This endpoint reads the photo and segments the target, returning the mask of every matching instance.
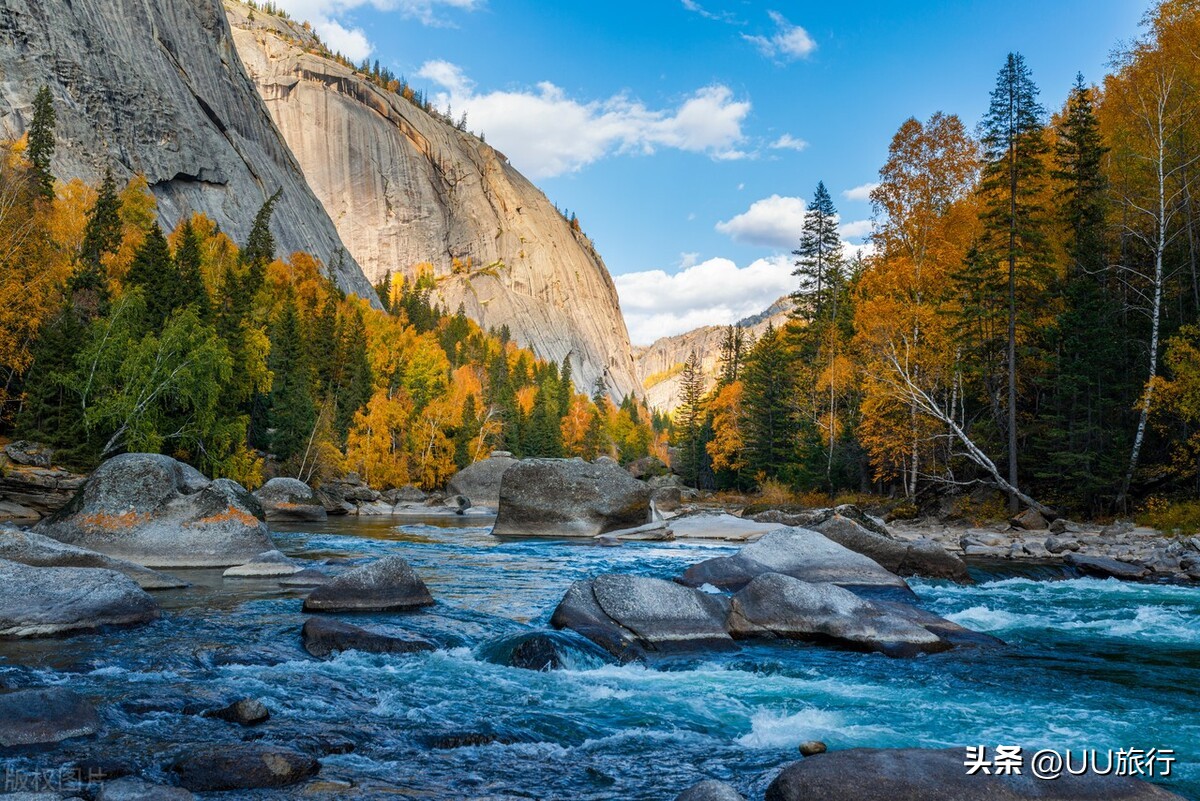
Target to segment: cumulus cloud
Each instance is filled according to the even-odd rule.
[[[794,245],[800,234],[804,219],[806,203],[802,198],[774,195],[754,202],[748,210],[725,221],[718,222],[714,228],[719,232],[727,235],[738,242],[759,246],[788,248]]]
[[[788,149],[797,151],[801,151],[807,148],[809,142],[793,137],[790,133],[785,133],[769,145],[771,149]]]
[[[848,200],[855,201],[869,201],[871,192],[880,185],[876,182],[869,182],[843,191],[842,196]]]
[[[802,26],[793,24],[778,12],[770,11],[769,16],[775,26],[774,32],[769,36],[743,34],[743,38],[753,44],[765,57],[784,62],[804,58],[811,54],[817,47],[816,43]]]
[[[794,289],[795,280],[791,274],[793,267],[790,257],[781,254],[754,261],[742,268],[727,258],[712,258],[672,273],[656,270],[619,275],[614,277],[631,339],[636,344],[648,344],[661,337],[677,334],[705,325],[727,325],[760,312],[780,297]]]
[[[360,27],[349,27],[343,18],[345,14],[363,6],[369,6],[382,11],[394,11],[428,25],[441,25],[446,23],[440,12],[447,9],[471,11],[483,6],[482,0],[276,0],[277,5],[295,19],[310,22],[316,32],[331,49],[341,53],[354,61],[360,61],[372,54],[373,48],[365,32]]]
[[[852,221],[840,224],[838,230],[841,237],[845,239],[861,238],[871,233],[872,227],[872,221],[865,219]]]
[[[735,98],[728,86],[716,85],[700,88],[673,109],[652,109],[622,93],[603,100],[579,100],[568,96],[561,87],[545,81],[530,89],[480,92],[458,66],[445,61],[430,61],[423,65],[418,74],[443,88],[432,99],[440,107],[451,105],[455,114],[465,111],[471,128],[484,131],[490,143],[506,154],[517,167],[535,179],[570,173],[613,153],[652,153],[660,147],[705,154],[716,159],[741,159],[749,155],[737,147],[746,139],[742,127],[752,104]]]

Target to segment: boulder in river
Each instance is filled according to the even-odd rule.
[[[204,713],[204,717],[214,718],[244,726],[253,726],[267,721],[270,717],[269,710],[262,701],[252,698],[244,698],[233,702],[227,706]]]
[[[766,573],[758,576],[733,596],[727,621],[727,629],[735,638],[774,637],[831,642],[851,648],[879,652],[893,656],[906,656],[946,650],[951,644],[916,623],[883,609],[843,588],[827,583],[815,584],[776,573]]]
[[[891,801],[927,801],[931,799],[953,799],[957,801],[1022,801],[1027,798],[1042,801],[1087,801],[1091,799],[1110,801],[1181,801],[1181,797],[1141,780],[1089,772],[1078,775],[1064,774],[1053,781],[1037,779],[1027,770],[1020,775],[968,774],[964,765],[965,749],[880,749],[858,748],[815,755],[789,765],[769,784],[764,801],[865,801],[870,798]]]
[[[322,502],[311,487],[299,479],[287,477],[274,477],[268,481],[253,494],[262,505],[267,521],[299,521],[306,522],[327,520],[327,512]]]
[[[143,589],[168,589],[186,587],[189,583],[176,578],[130,562],[67,544],[35,532],[0,526],[0,558],[34,567],[81,567],[113,570],[131,578]]]
[[[1071,552],[1064,555],[1064,562],[1076,568],[1087,575],[1105,578],[1109,577],[1130,581],[1134,581],[1144,578],[1149,572],[1145,567],[1108,557],[1085,555]]]
[[[247,743],[232,743],[216,746],[202,746],[191,748],[170,767],[177,776],[182,786],[193,792],[214,792],[236,790],[278,788],[296,784],[318,773],[321,764],[314,758],[284,747]]]
[[[830,583],[842,586],[892,590],[911,597],[911,591],[904,580],[869,558],[834,542],[818,532],[801,528],[781,528],[764,535],[757,541],[742,548],[733,556],[719,557],[695,564],[686,570],[680,580],[683,584],[694,587],[709,584],[721,589],[737,591],[762,573],[779,573],[813,583]]]
[[[394,555],[385,557],[349,571],[316,588],[305,601],[304,610],[310,612],[400,611],[432,605],[434,601],[425,584],[402,557]]]
[[[745,801],[744,797],[731,785],[717,780],[705,780],[694,785],[676,796],[675,801]]]
[[[246,578],[261,577],[280,577],[293,575],[301,572],[304,568],[278,550],[271,550],[258,555],[244,564],[229,568],[223,572],[223,577],[242,577]]]
[[[560,629],[570,629],[601,646],[622,661],[641,659],[652,653],[665,654],[697,650],[732,649],[737,647],[725,629],[728,599],[659,579],[607,573],[590,580],[574,582],[553,613],[550,625]]]
[[[21,690],[0,694],[0,747],[9,748],[23,746],[53,744],[67,739],[94,735],[100,730],[101,722],[96,710],[85,698],[70,690],[58,687]]]
[[[502,478],[508,470],[519,462],[506,452],[493,452],[489,458],[478,461],[468,466],[454,475],[449,481],[446,488],[448,496],[461,495],[469,499],[471,506],[495,509],[499,507]]]
[[[125,777],[111,781],[103,781],[95,801],[194,801],[195,796],[185,788],[154,784],[134,777]]]
[[[114,457],[99,466],[68,505],[36,526],[35,531],[61,541],[151,567],[226,567],[239,564],[273,547],[259,502],[237,483],[226,479],[210,480],[190,466],[159,454],[130,453]]]
[[[645,483],[635,479],[612,460],[589,463],[579,459],[529,459],[518,462],[504,473],[500,492],[498,516],[492,533],[502,536],[591,537],[610,531],[637,527],[650,521],[650,489]]]
[[[400,636],[375,632],[334,619],[313,617],[306,620],[302,628],[302,640],[305,650],[314,657],[325,658],[337,652],[353,650],[368,653],[403,654],[436,651],[436,646],[427,640],[410,635]]]
[[[0,637],[17,638],[56,635],[90,630],[110,625],[129,625],[153,621],[161,615],[158,604],[129,577],[111,570],[92,568],[31,567],[0,558]]]

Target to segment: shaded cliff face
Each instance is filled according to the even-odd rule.
[[[570,355],[577,388],[588,393],[600,377],[615,398],[638,391],[629,339],[611,277],[586,237],[571,228],[542,193],[510,165],[502,155],[473,136],[435,118],[394,93],[385,91],[333,60],[315,53],[317,42],[298,24],[230,2],[226,4],[238,52],[273,118],[350,251],[372,281],[387,273],[413,276],[421,263],[431,263],[437,282],[434,298],[452,313],[462,304],[467,314],[485,327],[508,326],[516,342],[557,363]]]
[[[700,357],[705,393],[714,386],[721,369],[721,349],[726,333],[725,326],[706,326],[674,336],[661,338],[651,345],[635,349],[634,354],[639,378],[649,407],[669,412],[674,411],[681,403],[681,375],[683,366],[693,351]],[[762,313],[739,321],[737,325],[744,329],[747,349],[770,324],[779,329],[786,324],[794,304],[786,296],[778,300]]]
[[[228,23],[218,0],[0,0],[0,126],[5,136],[20,136],[32,118],[32,101],[41,84],[49,86],[56,104],[58,142],[52,168],[57,177],[98,182],[108,165],[120,182],[142,172],[158,201],[160,220],[168,229],[189,212],[204,212],[238,241],[244,241],[259,207],[275,190],[282,190],[271,225],[282,254],[302,249],[337,267],[335,279],[344,290],[374,299],[370,286],[352,258],[344,254],[339,236],[273,124],[235,52]]]

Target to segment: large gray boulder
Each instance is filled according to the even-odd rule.
[[[589,463],[579,459],[531,459],[519,462],[504,473],[500,492],[498,516],[493,529],[493,534],[505,536],[592,537],[610,531],[636,527],[650,521],[650,489],[645,483],[635,479],[611,460]]]
[[[269,480],[253,494],[262,506],[267,521],[298,521],[305,522],[322,521],[327,519],[327,513],[323,504],[311,487],[298,479],[286,477],[276,477]]]
[[[498,509],[500,502],[500,491],[503,477],[508,470],[519,462],[510,455],[505,452],[495,452],[488,458],[474,463],[455,474],[447,484],[447,496],[463,496],[469,499],[472,506]]]
[[[1138,779],[1089,772],[1079,775],[1066,774],[1054,780],[1037,780],[1027,768],[1020,775],[968,774],[964,765],[965,749],[876,749],[860,748],[814,755],[785,767],[767,789],[765,801],[922,801],[933,799],[953,799],[957,801],[1094,801],[1101,799],[1108,801],[1182,801],[1182,797]],[[1025,755],[1032,755],[1033,751],[1026,748]]]
[[[58,743],[66,739],[95,735],[101,727],[101,721],[94,707],[79,694],[63,688],[52,687],[13,691],[0,695],[0,748]]]
[[[1064,557],[1064,562],[1091,576],[1105,578],[1114,578],[1127,581],[1135,581],[1146,577],[1150,571],[1145,567],[1109,557],[1067,553]]]
[[[367,653],[406,654],[425,652],[436,650],[436,646],[428,640],[410,635],[400,636],[375,632],[334,619],[313,617],[304,622],[301,634],[304,648],[311,655],[318,658],[326,658],[337,652],[354,650]]]
[[[905,581],[869,558],[836,543],[817,532],[801,528],[782,528],[766,534],[757,541],[742,548],[733,556],[710,559],[689,567],[679,581],[695,588],[708,583],[720,589],[739,590],[757,576],[766,573],[779,573],[813,583],[832,583],[840,586],[895,590],[903,594],[912,594]]]
[[[170,589],[188,586],[187,582],[121,559],[69,545],[31,531],[24,531],[9,527],[0,527],[0,558],[34,567],[68,567],[99,568],[113,570],[131,578],[143,589]]]
[[[273,547],[259,502],[237,483],[226,479],[210,480],[190,466],[163,455],[134,453],[115,457],[101,464],[67,506],[35,527],[36,532],[67,543],[151,567],[226,567],[241,564]]]
[[[303,607],[305,611],[337,612],[382,611],[401,611],[432,605],[434,601],[425,584],[402,557],[392,555],[347,572],[316,588],[306,599]]]
[[[0,559],[0,637],[18,638],[56,635],[90,630],[109,625],[130,625],[152,621],[161,615],[156,602],[130,578],[112,570],[93,568],[32,567]]]
[[[238,743],[192,748],[170,767],[183,787],[194,792],[213,792],[248,789],[278,788],[296,784],[318,773],[321,764],[314,758],[290,749],[262,744]]]
[[[577,582],[571,586],[551,617],[551,625],[560,629],[571,629],[604,648],[624,662],[644,658],[651,653],[674,653],[696,650],[731,649],[736,646],[725,629],[728,602],[723,598],[659,579],[606,573],[591,580]]]
[[[775,573],[766,573],[755,578],[733,596],[727,621],[727,629],[736,638],[771,637],[832,642],[850,648],[879,652],[894,656],[907,656],[944,650],[950,647],[949,643],[921,626],[859,597],[847,590],[831,584],[816,584]]]
[[[744,797],[731,785],[717,780],[705,780],[694,785],[676,796],[675,801],[745,801]]]

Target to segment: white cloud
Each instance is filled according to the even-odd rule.
[[[612,153],[651,153],[661,147],[705,154],[716,159],[741,159],[749,155],[737,147],[746,138],[741,127],[751,108],[750,102],[736,100],[728,87],[717,85],[700,88],[674,109],[653,110],[622,93],[603,100],[582,101],[567,96],[563,89],[547,81],[531,89],[480,93],[457,65],[444,61],[430,61],[423,65],[418,74],[443,88],[432,100],[439,108],[450,104],[455,115],[467,111],[469,128],[485,132],[489,142],[507,155],[514,165],[533,178],[550,177],[575,171]]]
[[[344,55],[356,62],[367,58],[374,50],[363,28],[347,26],[343,16],[357,8],[368,5],[381,11],[396,11],[406,17],[416,19],[427,25],[441,25],[446,24],[439,12],[446,9],[471,11],[483,6],[482,0],[276,0],[277,5],[295,19],[310,22],[316,32],[331,49]]]
[[[726,325],[760,312],[780,297],[794,289],[796,280],[791,274],[793,267],[790,256],[781,254],[754,261],[743,268],[727,258],[712,258],[670,274],[660,269],[614,276],[631,339],[636,344],[648,344],[661,337],[680,333],[705,325]]]
[[[781,196],[776,194],[754,202],[748,210],[726,221],[717,222],[715,229],[741,243],[770,247],[791,248],[800,236],[804,218],[806,203],[802,198]]]
[[[838,230],[841,237],[845,239],[861,238],[871,233],[872,227],[872,221],[865,219],[852,221],[840,224]]]
[[[869,201],[871,192],[880,185],[875,182],[870,182],[845,190],[841,194],[845,199],[853,201]]]
[[[817,45],[804,28],[790,22],[782,14],[770,10],[769,15],[775,26],[775,32],[769,36],[743,34],[743,38],[756,46],[763,55],[769,58],[785,62],[807,57],[816,49]]]
[[[771,149],[788,149],[797,151],[801,151],[807,148],[809,142],[793,137],[790,133],[785,133],[769,145]]]

